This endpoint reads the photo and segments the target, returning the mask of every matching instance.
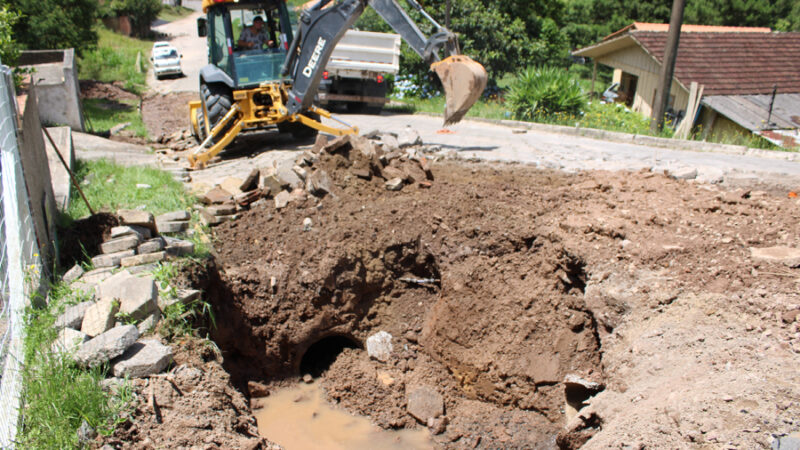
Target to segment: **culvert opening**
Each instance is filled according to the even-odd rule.
[[[310,374],[314,378],[321,376],[333,363],[342,351],[349,348],[360,348],[359,343],[350,337],[339,335],[333,335],[321,339],[311,345],[301,358],[300,367],[300,375]]]

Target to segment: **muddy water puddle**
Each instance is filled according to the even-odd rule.
[[[312,383],[299,385],[275,391],[268,397],[262,400],[264,408],[253,411],[258,423],[259,434],[289,450],[318,449],[378,450],[385,449],[429,449],[434,447],[428,431],[424,428],[413,430],[384,430],[371,423],[367,418],[355,416],[328,403],[324,398],[324,392],[318,380]]]

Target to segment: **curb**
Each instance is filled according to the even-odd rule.
[[[501,119],[491,119],[475,117],[469,117],[464,119],[513,128],[517,128],[552,133],[584,137],[615,142],[664,148],[676,150],[715,153],[748,156],[789,161],[794,162],[800,162],[800,153],[796,152],[767,150],[751,148],[745,146],[713,143],[703,141],[683,140],[625,133],[589,128],[574,127]],[[438,115],[427,113],[414,114],[435,117],[442,117]]]

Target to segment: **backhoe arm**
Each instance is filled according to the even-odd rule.
[[[447,99],[445,114],[445,123],[454,123],[460,120],[479,97],[486,85],[487,76],[484,67],[465,56],[459,54],[456,36],[429,17],[414,0],[408,0],[411,5],[422,12],[440,30],[428,39],[395,0],[370,0],[369,4],[436,72],[442,81]],[[363,12],[368,0],[343,0],[330,6],[331,0],[320,0],[316,5],[301,14],[298,31],[291,45],[283,67],[284,75],[291,75],[294,84],[288,93],[289,98],[287,104],[288,114],[293,115],[307,111],[311,106],[325,68],[336,44]],[[438,52],[442,47],[446,48],[449,57],[441,62]]]

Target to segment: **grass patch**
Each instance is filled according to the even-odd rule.
[[[178,262],[169,262],[159,263],[152,273],[159,290],[159,297],[170,303],[163,311],[163,316],[158,328],[159,333],[167,339],[195,334],[195,330],[199,332],[198,323],[201,319],[207,319],[210,326],[215,327],[215,320],[211,305],[201,297],[185,304],[178,300],[178,289],[172,284],[185,264],[202,264],[189,258]]]
[[[401,113],[420,113],[443,114],[445,106],[445,100],[443,96],[438,96],[426,99],[407,97],[401,100],[393,100],[401,104],[386,105],[385,110]],[[473,105],[465,117],[478,117],[492,119],[508,119],[507,110],[503,104],[498,101],[481,99]]]
[[[68,354],[51,353],[50,346],[58,334],[53,326],[56,317],[69,305],[86,300],[86,296],[72,290],[61,282],[51,288],[47,306],[43,308],[30,308],[26,310],[25,366],[23,371],[24,383],[23,393],[24,403],[23,421],[20,436],[20,448],[80,448],[76,432],[84,420],[101,435],[108,435],[112,432],[130,406],[133,398],[131,388],[125,383],[111,395],[103,391],[100,384],[105,377],[106,367],[85,370],[75,365]]]
[[[138,108],[138,100],[124,100],[116,101],[104,99],[84,99],[82,103],[85,115],[94,133],[99,133],[106,132],[115,126],[122,123],[129,122],[130,124],[126,129],[134,133],[135,136],[147,139],[148,133]]]
[[[76,166],[76,174],[86,197],[94,209],[114,211],[121,208],[132,209],[141,208],[156,215],[168,212],[188,209],[193,203],[193,197],[186,192],[182,184],[172,178],[171,174],[160,170],[144,167],[124,167],[105,160],[90,161],[78,160]],[[73,221],[89,214],[87,207],[74,191],[66,216]],[[138,188],[137,184],[149,185],[149,188]]]
[[[162,5],[161,11],[158,15],[158,19],[168,22],[171,22],[188,16],[194,12],[192,9],[181,6]]]
[[[126,90],[140,94],[146,91],[146,76],[149,57],[153,42],[132,38],[116,33],[98,24],[97,29],[99,39],[97,48],[85,54],[79,61],[79,78],[96,80],[104,82],[122,81]],[[137,58],[139,63],[137,67]]]
[[[705,140],[709,142],[724,144],[745,146],[749,148],[763,149],[766,150],[786,151],[795,152],[799,150],[795,149],[788,149],[776,145],[766,139],[752,133],[734,132],[736,133],[714,133]],[[699,131],[692,136],[692,139],[698,140],[702,140],[702,131]]]

